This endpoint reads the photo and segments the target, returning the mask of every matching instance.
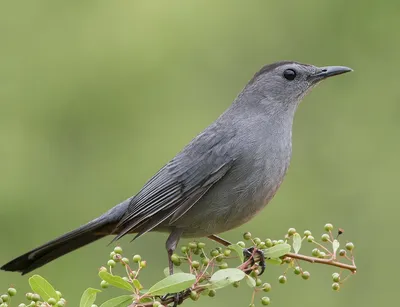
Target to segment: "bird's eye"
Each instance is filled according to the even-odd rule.
[[[283,74],[284,78],[290,81],[294,80],[296,76],[296,72],[292,69],[286,69]]]

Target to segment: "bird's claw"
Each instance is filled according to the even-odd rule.
[[[169,293],[161,297],[160,296],[161,302],[165,301],[169,298],[172,297],[173,299],[173,303],[172,307],[176,307],[182,303],[186,295],[191,291],[190,289],[186,289],[186,290],[176,293]]]
[[[250,259],[251,263],[250,267],[253,267],[255,263],[254,257],[253,254],[257,254],[259,257],[258,263],[261,268],[261,270],[258,275],[260,276],[261,275],[264,273],[266,266],[265,260],[265,256],[263,251],[254,247],[253,247],[242,250],[246,261],[249,259]],[[246,274],[250,274],[252,270],[250,268],[245,271]]]

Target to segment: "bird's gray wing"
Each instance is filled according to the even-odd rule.
[[[209,189],[229,172],[235,160],[232,154],[232,139],[235,134],[233,130],[225,131],[218,127],[211,127],[194,139],[188,146],[166,165],[151,179],[145,185],[137,195],[133,197],[126,213],[118,224],[115,231],[116,235],[114,241],[131,232],[138,232],[135,238],[149,231],[165,221],[171,224],[176,221],[190,209]]]

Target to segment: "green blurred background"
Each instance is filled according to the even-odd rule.
[[[369,306],[397,304],[396,256],[400,251],[397,238],[399,216],[398,177],[399,163],[400,96],[398,92],[400,61],[399,17],[400,3],[396,1],[270,1],[159,1],[7,1],[0,4],[0,200],[1,212],[0,235],[0,264],[90,220],[120,201],[136,193],[145,182],[199,132],[223,112],[254,73],[266,63],[287,59],[321,65],[345,65],[354,68],[354,73],[332,79],[315,89],[298,110],[294,126],[292,164],[283,186],[267,209],[245,226],[225,234],[226,239],[237,240],[245,230],[262,237],[281,237],[290,226],[302,230],[310,228],[318,237],[327,221],[346,229],[342,240],[355,242],[358,274],[346,282],[338,294],[331,290],[331,273],[336,270],[324,266],[304,265],[313,275],[307,283],[291,275],[286,286],[278,285],[277,278],[281,269],[270,269],[263,278],[274,286],[270,296],[274,306],[302,305],[307,306]],[[99,287],[98,268],[107,261],[110,250],[108,239],[104,239],[35,271],[50,280],[69,300],[69,306],[77,306],[81,294],[87,286]],[[128,255],[139,253],[150,263],[142,281],[147,285],[161,278],[166,259],[164,248],[165,234],[151,233],[129,245],[129,237],[120,242]],[[195,306],[247,306],[252,292],[245,286],[235,290],[223,289],[214,299],[202,298]],[[27,291],[27,278],[14,273],[0,272],[0,290],[5,291],[10,284]],[[108,291],[98,296],[101,302],[120,291]]]

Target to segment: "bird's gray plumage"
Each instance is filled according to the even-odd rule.
[[[292,151],[291,139],[294,114],[298,105],[307,92],[324,78],[349,71],[346,67],[332,67],[320,68],[310,65],[286,61],[265,66],[253,77],[228,109],[213,123],[195,138],[154,176],[143,187],[138,193],[91,222],[67,234],[17,258],[2,267],[2,269],[26,273],[64,254],[109,234],[114,234],[116,240],[130,233],[137,233],[135,238],[153,230],[171,233],[167,243],[167,249],[171,252],[176,246],[180,237],[196,237],[209,236],[232,229],[248,221],[262,209],[272,198],[281,184],[289,165]]]

